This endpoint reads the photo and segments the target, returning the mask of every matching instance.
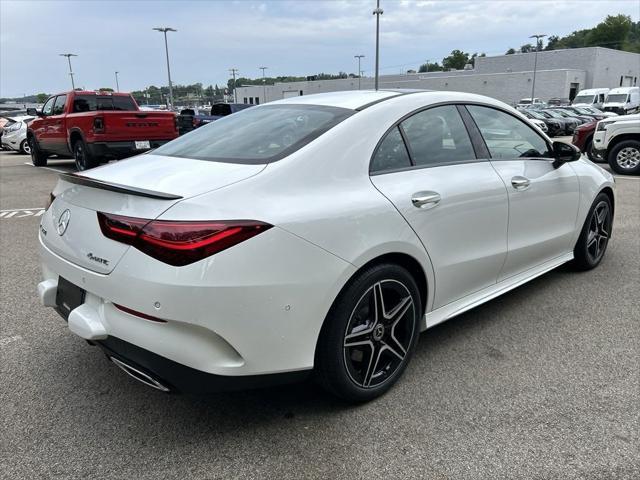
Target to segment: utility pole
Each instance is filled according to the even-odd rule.
[[[540,39],[546,37],[546,34],[536,34],[529,37],[530,38],[535,38],[536,40],[534,59],[534,65],[532,85],[531,104],[532,106],[534,101],[535,87],[536,76],[537,64],[537,56],[540,44]]]
[[[365,57],[366,56],[361,54],[359,55],[355,55],[354,58],[357,58],[358,62],[358,90],[362,89],[361,88],[361,76],[362,72],[361,67],[361,59]]]
[[[377,8],[373,11],[373,15],[376,15],[376,45],[375,68],[375,90],[378,90],[379,78],[379,25],[380,17],[383,13],[383,11],[380,7],[380,0],[377,0]]]
[[[263,98],[263,103],[265,103],[267,102],[266,97],[266,87],[265,70],[269,68],[267,67],[263,66],[258,68],[262,70],[262,76],[263,90],[263,94],[264,100]]]
[[[238,73],[238,69],[236,68],[232,68],[228,70],[232,73],[233,79],[233,87],[234,103],[238,103],[237,99],[236,84],[236,73]]]
[[[119,89],[119,85],[118,76],[119,72],[117,71],[115,71],[115,75],[116,85],[117,89],[116,87],[117,92],[121,91]]]
[[[167,68],[169,88],[169,108],[172,109],[173,107],[173,97],[172,84],[170,72],[169,56],[168,51],[167,32],[177,32],[177,30],[170,27],[157,27],[152,29],[161,32],[164,34],[165,48]]]
[[[78,55],[71,53],[65,53],[63,54],[59,54],[59,55],[67,58],[68,62],[69,69],[69,73],[71,80],[72,86],[72,90],[75,90],[74,75],[71,64],[70,58],[78,56]]]

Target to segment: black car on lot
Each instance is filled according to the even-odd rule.
[[[563,135],[572,135],[576,128],[584,122],[575,118],[569,118],[564,116],[559,113],[548,109],[543,110],[536,110],[539,114],[544,116],[547,118],[555,120],[563,126]]]
[[[545,116],[540,113],[536,110],[528,109],[524,109],[519,111],[528,118],[533,119],[541,120],[546,124],[548,129],[547,134],[551,137],[562,135],[564,135],[565,131],[565,127],[564,122]]]

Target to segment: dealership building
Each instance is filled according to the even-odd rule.
[[[555,97],[571,99],[582,89],[602,87],[637,86],[640,75],[640,54],[599,47],[538,51],[535,84],[535,96],[545,101]],[[517,54],[475,58],[475,67],[445,72],[413,73],[379,76],[379,88],[399,88],[458,91],[482,94],[512,104],[523,98],[531,96],[534,70],[535,53],[517,53]],[[257,104],[295,96],[346,90],[369,89],[374,88],[374,79],[370,77],[279,83],[265,86],[246,86],[237,88],[237,102]]]

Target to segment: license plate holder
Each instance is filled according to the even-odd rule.
[[[138,150],[142,150],[149,149],[151,148],[150,143],[151,142],[147,140],[145,141],[135,141],[135,148]]]
[[[71,311],[84,303],[86,294],[85,290],[73,284],[62,277],[59,276],[56,294],[56,309],[61,316],[67,321]]]

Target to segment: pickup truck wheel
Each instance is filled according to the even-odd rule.
[[[98,166],[99,162],[90,154],[83,140],[77,140],[73,146],[73,154],[76,166],[79,171],[83,171]]]
[[[31,149],[28,141],[26,140],[28,139],[24,139],[20,144],[19,150],[20,152],[21,153],[29,155],[31,154]]]
[[[30,149],[30,153],[33,166],[40,167],[47,165],[47,155],[39,149],[38,145],[33,136],[27,139]]]
[[[629,175],[640,174],[640,141],[634,140],[626,140],[618,143],[608,152],[608,162],[610,166],[616,173]]]

